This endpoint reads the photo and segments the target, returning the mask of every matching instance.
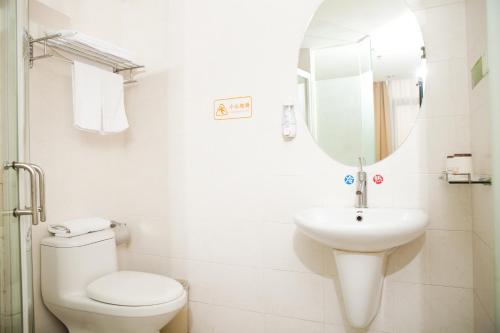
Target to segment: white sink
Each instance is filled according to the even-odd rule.
[[[295,215],[295,221],[300,230],[310,237],[326,245],[336,249],[359,252],[379,252],[399,246],[412,241],[423,233],[427,224],[427,216],[423,211],[416,209],[389,209],[367,208],[362,209],[352,208],[312,208]]]
[[[366,328],[377,314],[382,294],[386,263],[386,258],[391,249],[412,241],[424,233],[428,220],[426,214],[422,211],[417,209],[339,208],[312,208],[295,215],[295,221],[300,231],[312,238],[332,248],[334,253],[347,319],[354,328]]]

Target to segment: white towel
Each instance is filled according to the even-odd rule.
[[[104,71],[101,75],[102,110],[102,127],[101,134],[116,133],[126,130],[129,126],[125,110],[124,99],[123,77],[121,75]]]
[[[125,111],[124,101],[123,80],[122,76],[78,61],[74,61],[73,72],[73,104],[74,124],[78,129],[96,132],[103,134],[107,134],[121,132],[129,127]]]
[[[101,76],[102,70],[94,66],[91,66],[74,60],[73,71],[73,108],[74,124],[78,129],[98,132],[102,132],[102,119]]]
[[[110,227],[111,223],[110,221],[99,217],[93,218],[84,218],[65,221],[61,223],[55,224],[49,224],[48,231],[58,237],[64,237],[68,238],[102,230],[106,229]]]

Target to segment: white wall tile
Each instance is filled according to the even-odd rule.
[[[486,312],[490,318],[495,318],[495,282],[494,275],[495,265],[493,249],[488,246],[478,237],[474,235],[473,240],[474,248],[473,246],[474,254],[474,290],[478,298],[482,304]]]
[[[130,250],[136,252],[145,254],[161,256],[169,250],[169,244],[164,241],[164,235],[167,234],[168,229],[168,225],[164,218],[154,218],[151,216],[132,216],[128,217],[124,220],[120,220],[119,222],[126,223],[130,230],[131,236],[131,240],[129,246]]]
[[[324,327],[324,332],[327,333],[387,333],[389,332],[368,329],[370,330],[360,329],[355,329],[348,326],[339,325],[333,324],[326,324]]]
[[[443,6],[451,4],[460,3],[464,1],[462,0],[406,0],[405,2],[413,9],[422,9],[440,6]]]
[[[431,305],[429,300],[425,293],[426,287],[421,284],[399,283],[394,283],[395,299],[394,306],[392,309],[394,321],[394,332],[400,333],[426,332],[430,332],[431,312]]]
[[[266,305],[267,307],[266,312],[276,315],[284,316],[307,320],[318,321],[323,321],[323,298],[322,277],[308,273],[300,273],[272,270],[265,270],[264,274]]]
[[[301,210],[314,206],[320,205],[324,200],[325,194],[329,192],[335,185],[334,183],[330,184],[318,184],[319,181],[311,182],[311,178],[303,175],[275,175],[265,180],[259,195],[263,197],[267,203],[272,203],[267,206],[266,213],[264,217],[266,221],[282,223],[293,223],[292,217]],[[310,192],[316,183],[317,192]]]
[[[237,220],[231,219],[222,219],[218,221],[212,221],[211,226],[213,230],[211,238],[213,261],[226,264],[240,264],[258,266],[262,266],[262,234],[264,229],[261,222],[244,219]]]
[[[491,166],[492,144],[491,135],[493,128],[491,121],[491,117],[489,99],[489,78],[487,75],[471,92],[471,115],[471,134],[474,172],[478,174],[489,175],[491,174]]]
[[[465,231],[448,231],[428,230],[427,234],[429,246],[428,256],[429,264],[429,275],[430,283],[435,285],[460,287],[469,288],[473,287],[472,256],[472,233]]]
[[[264,312],[265,308],[264,302],[266,296],[266,292],[263,273],[261,269],[240,266],[218,265],[212,267],[214,276],[213,299],[213,303],[215,304],[247,310]]]
[[[436,61],[459,57],[465,58],[466,54],[466,45],[465,26],[464,22],[465,18],[465,6],[463,2],[453,4],[446,6],[441,6],[429,8],[424,11],[418,11],[417,16],[422,27],[427,54],[428,61]]]
[[[487,75],[472,89],[472,82],[469,82],[470,108],[470,114],[473,119],[471,120],[477,120],[478,124],[488,125],[490,117],[489,110],[489,105],[490,101],[489,98],[490,94],[489,81],[489,76]],[[478,59],[477,59],[472,62],[474,63],[469,65],[468,70],[470,76],[470,71],[475,63]],[[477,118],[479,110],[481,113],[481,118]],[[483,109],[480,107],[484,107]]]
[[[224,307],[213,306],[211,313],[214,330],[214,333],[232,333],[237,332],[246,333],[265,332],[265,319],[263,314],[247,311],[243,311],[236,309]]]
[[[196,302],[189,302],[189,325],[190,333],[214,333],[214,326],[213,319],[212,306],[208,304]]]
[[[486,47],[486,39],[487,35],[486,26],[486,1],[482,0],[465,0],[466,8],[466,17],[468,58],[469,60],[469,68],[471,68],[479,57],[485,53]]]
[[[473,326],[473,294],[472,289],[467,289],[433,286],[426,286],[427,291],[431,302],[432,320],[432,332],[459,333],[465,333],[472,332]]]
[[[422,119],[423,127],[421,129],[423,137],[418,148],[422,156],[421,162],[422,172],[435,174],[439,174],[445,169],[446,155],[453,154],[459,152],[470,152],[470,134],[466,125],[469,120],[467,116],[457,116],[455,117],[443,117]]]
[[[189,283],[189,297],[190,301],[193,301],[209,303],[213,301],[213,296],[215,288],[215,284],[214,281],[216,277],[214,268],[215,264],[207,262],[179,259],[164,259],[163,264],[165,274],[173,278],[185,280]]]
[[[274,316],[270,315],[265,315],[265,329],[264,333],[323,333],[323,324],[318,322],[308,321],[295,319],[291,318]]]
[[[164,265],[163,266],[164,259],[163,257],[131,252],[133,253],[129,254],[130,257],[127,263],[128,265],[127,269],[148,272],[158,274],[165,274]]]
[[[472,188],[473,216],[473,231],[478,237],[490,247],[493,247],[494,243],[493,224],[493,197],[492,188],[489,186],[476,186]]]
[[[294,224],[266,223],[262,230],[263,238],[263,247],[262,258],[263,266],[272,269],[285,270],[303,272],[314,272],[320,274],[324,271],[323,262],[323,257],[326,249],[323,245],[300,232]]]
[[[208,261],[213,261],[213,237],[214,229],[208,220],[196,220],[185,223],[169,223],[169,231],[166,236],[166,243],[169,247],[169,252],[172,257],[195,260]]]
[[[372,169],[367,174],[367,192],[369,196],[369,203],[370,207],[383,207],[393,207],[393,195],[397,180],[398,180],[394,173],[387,172],[383,172],[372,167]],[[375,184],[373,181],[373,177],[378,174],[382,174],[384,180],[382,184]]]
[[[479,333],[495,333],[495,327],[494,323],[490,317],[489,317],[480,301],[476,294],[474,297],[474,332]]]
[[[428,200],[429,176],[424,174],[406,173],[401,173],[394,175],[396,179],[394,187],[393,199],[394,207],[407,208],[423,208],[428,215],[431,213],[425,204]]]
[[[472,289],[467,289],[415,284],[399,283],[395,281],[395,299],[393,313],[395,324],[394,332],[408,333],[413,332],[472,332],[473,319],[472,296]]]
[[[454,58],[444,61],[428,62],[428,74],[426,80],[424,100],[424,106],[421,112],[421,117],[431,117],[448,116],[465,115],[469,115],[469,97],[468,70],[465,58]]]
[[[468,186],[451,186],[441,179],[436,175],[429,175],[424,178],[427,183],[427,192],[422,204],[428,213],[429,221],[428,229],[451,230],[464,230],[469,231],[472,229],[471,194],[471,188]]]
[[[387,264],[387,273],[386,278],[391,281],[419,283],[428,283],[430,279],[429,274],[429,244],[425,234],[415,240],[398,248],[389,256]]]

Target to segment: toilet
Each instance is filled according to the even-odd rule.
[[[187,302],[186,292],[180,283],[170,278],[155,274],[131,271],[118,271],[114,231],[108,229],[70,238],[50,237],[43,239],[41,243],[41,287],[43,300],[48,309],[65,324],[70,333],[158,333],[180,310]]]

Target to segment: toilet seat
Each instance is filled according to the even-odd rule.
[[[145,306],[123,306],[110,304],[97,301],[89,298],[85,293],[68,295],[63,297],[56,303],[48,301],[44,301],[49,308],[70,309],[68,310],[80,311],[105,315],[123,317],[147,317],[161,315],[177,311],[185,305],[187,301],[187,295],[184,290],[182,295],[176,299],[169,302],[155,305]]]
[[[182,285],[178,282],[170,278],[160,275],[148,273],[131,271],[118,271],[106,275],[89,284],[86,291],[89,298],[99,302],[120,306],[128,306],[135,307],[156,305],[170,302],[182,296],[184,292]]]

